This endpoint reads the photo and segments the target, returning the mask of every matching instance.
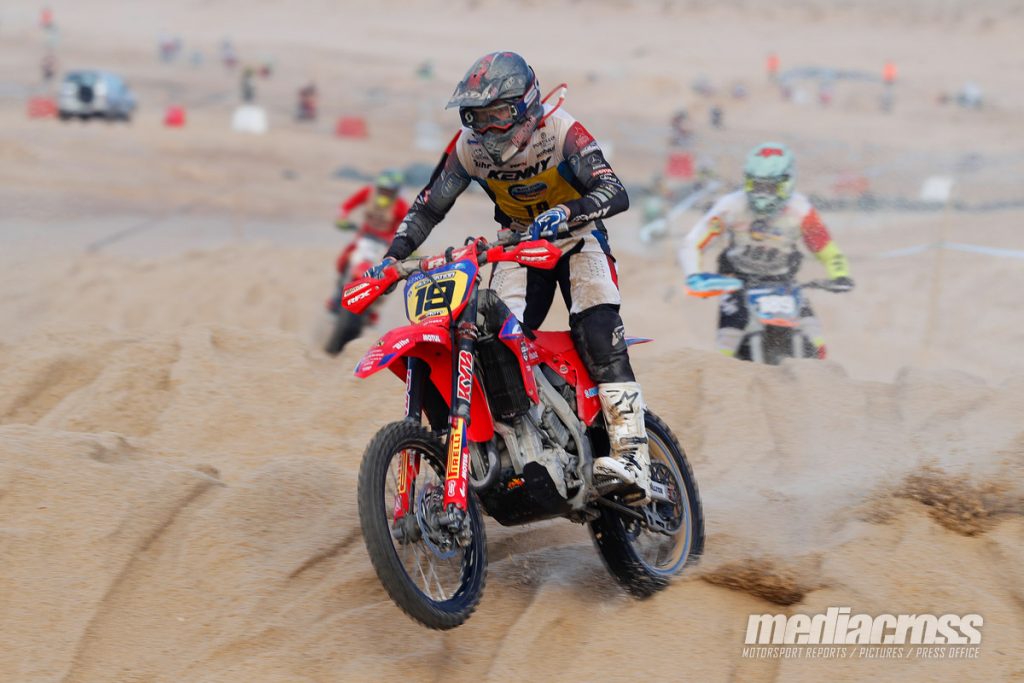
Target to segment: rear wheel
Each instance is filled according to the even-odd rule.
[[[330,336],[325,346],[325,352],[330,355],[338,355],[349,342],[357,338],[361,333],[364,322],[364,317],[344,309],[340,309]]]
[[[644,414],[650,451],[652,480],[663,487],[669,501],[655,501],[645,506],[631,509],[644,516],[643,522],[612,508],[602,507],[600,517],[590,524],[591,535],[609,571],[628,592],[638,597],[647,597],[666,587],[671,579],[697,560],[704,550],[704,516],[695,477],[682,449],[673,433],[660,418],[648,411]]]
[[[486,541],[483,520],[474,495],[470,495],[467,517],[458,533],[453,533],[444,522],[442,506],[446,454],[436,434],[419,425],[408,422],[394,422],[382,428],[368,446],[363,458],[358,484],[358,503],[362,532],[368,553],[379,579],[394,602],[413,619],[430,628],[449,629],[460,625],[472,614],[482,596],[486,577]],[[396,521],[396,503],[404,470],[410,510]]]

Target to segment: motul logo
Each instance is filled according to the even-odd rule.
[[[765,158],[775,156],[783,156],[783,150],[776,148],[763,148],[758,152],[758,156],[765,157]]]
[[[459,355],[458,380],[457,393],[458,398],[467,402],[470,400],[472,383],[473,357],[471,353],[464,350],[460,350]]]

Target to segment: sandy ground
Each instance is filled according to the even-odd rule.
[[[453,126],[441,107],[454,82],[477,54],[506,45],[526,53],[545,85],[572,84],[568,108],[614,149],[614,164],[631,186],[645,183],[664,162],[665,121],[674,109],[687,105],[695,121],[697,150],[731,183],[745,147],[767,137],[784,139],[798,151],[801,189],[831,195],[839,178],[863,173],[877,195],[915,197],[925,177],[952,175],[955,200],[971,203],[1023,198],[1021,2],[754,2],[375,3],[370,7],[312,0],[283,3],[53,1],[64,66],[96,64],[123,71],[137,87],[143,107],[132,126],[26,120],[24,97],[36,91],[41,48],[35,3],[7,3],[0,14],[0,436],[0,681],[332,681],[385,679],[544,680],[857,681],[1024,681],[1024,430],[1024,315],[1018,302],[1024,271],[1014,258],[942,250],[885,258],[887,251],[944,241],[1021,250],[1024,211],[825,212],[859,285],[849,296],[816,295],[832,360],[756,368],[712,353],[715,304],[683,296],[675,242],[698,216],[690,211],[654,246],[637,242],[638,210],[611,221],[629,331],[658,339],[633,355],[650,404],[681,437],[701,486],[709,529],[702,563],[654,599],[637,602],[619,593],[582,529],[563,522],[491,529],[488,590],[475,616],[455,633],[431,633],[406,619],[380,589],[361,542],[354,499],[359,456],[377,427],[402,411],[400,385],[388,376],[356,381],[349,370],[373,339],[358,340],[336,361],[318,351],[339,237],[329,226],[337,202],[356,185],[331,177],[342,164],[375,169],[436,158],[413,144],[417,119]],[[821,613],[832,605],[879,613],[980,613],[985,619],[979,659],[752,659],[741,656],[749,613]],[[877,112],[878,85],[842,83],[830,108],[781,101],[760,71],[768,51],[778,50],[784,67],[814,65],[878,72],[887,58],[901,67],[893,113]],[[228,132],[238,79],[213,62],[216,44],[231,35],[244,61],[273,57],[278,73],[258,86],[273,129],[263,138]],[[430,252],[491,229],[490,206],[479,193],[466,195],[423,249]],[[307,127],[289,121],[295,88],[312,76],[321,84],[325,120]],[[175,33],[208,56],[203,67],[156,63],[154,42],[161,32]],[[984,86],[989,105],[979,113],[937,106],[934,97],[970,79]],[[367,115],[370,140],[340,140],[329,135],[335,115]],[[701,74],[722,88],[745,81],[749,99],[699,98],[688,87]],[[171,132],[160,125],[161,111],[172,101],[188,106],[188,126]],[[707,109],[724,104],[726,129],[707,128]],[[428,57],[435,63],[435,80],[419,81],[413,70]],[[384,310],[383,327],[401,322],[399,301]],[[522,30],[497,36],[512,20]]]

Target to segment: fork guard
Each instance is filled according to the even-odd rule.
[[[367,351],[357,365],[354,373],[357,377],[366,378],[386,368],[402,380],[406,380],[407,365],[406,358],[413,357],[423,360],[430,369],[429,379],[438,390],[449,409],[451,405],[452,379],[452,341],[450,333],[446,327],[420,324],[405,326],[393,329],[380,338],[376,344]],[[479,376],[474,373],[468,435],[470,442],[489,442],[494,436],[494,421]]]

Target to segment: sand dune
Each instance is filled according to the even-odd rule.
[[[664,593],[642,604],[623,597],[605,573],[583,530],[564,522],[491,531],[491,579],[481,609],[458,634],[429,633],[401,616],[377,584],[359,537],[354,489],[359,454],[388,405],[399,415],[399,384],[386,378],[361,385],[339,367],[311,354],[288,335],[220,326],[190,326],[175,335],[51,335],[4,349],[0,385],[19,388],[0,404],[0,513],[5,522],[0,617],[28,647],[5,651],[0,666],[17,680],[341,680],[368,675],[451,676],[459,680],[547,675],[556,659],[581,662],[567,678],[600,678],[614,660],[608,630],[611,622],[645,642],[640,672],[672,678],[681,671],[704,680],[816,680],[825,673],[840,680],[947,680],[953,673],[976,678],[978,663],[849,663],[838,671],[834,663],[745,661],[735,670],[747,613],[846,605],[866,611],[934,610],[985,614],[986,677],[1007,681],[1019,665],[1024,493],[1021,487],[1020,380],[995,388],[963,376],[909,373],[892,385],[852,381],[834,364],[809,363],[762,369],[697,352],[658,358],[649,400],[681,433],[701,480],[708,517],[708,552],[700,567]],[[672,400],[678,386],[690,387],[683,400]]]

